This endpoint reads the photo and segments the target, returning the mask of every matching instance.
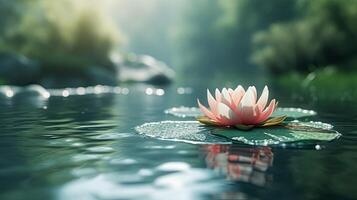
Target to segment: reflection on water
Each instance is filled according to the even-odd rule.
[[[232,145],[206,145],[202,147],[207,151],[206,162],[208,167],[226,175],[229,180],[245,182],[260,186],[265,186],[266,182],[272,178],[266,174],[268,170],[273,164],[273,153],[270,147],[265,147],[247,148],[239,147]]]
[[[168,174],[160,172],[156,170],[153,172],[144,169],[139,171],[136,175],[126,176],[119,176],[110,173],[96,176],[91,178],[81,179],[68,183],[59,191],[58,198],[63,200],[70,199],[153,199],[163,199],[172,198],[181,200],[190,199],[204,199],[202,195],[211,195],[221,190],[223,185],[221,181],[217,180],[211,171],[199,169],[192,169],[180,170]],[[157,178],[152,180],[151,184],[145,184],[145,179],[150,179],[154,176],[158,176],[158,172],[162,174]]]

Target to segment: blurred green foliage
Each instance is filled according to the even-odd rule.
[[[273,74],[282,74],[286,72],[296,71],[308,73],[318,68],[322,68],[329,65],[333,65],[340,69],[356,69],[357,61],[356,55],[357,49],[357,14],[357,2],[353,0],[316,0],[312,1],[306,0],[273,0],[269,1],[251,0],[220,0],[216,1],[206,0],[197,0],[187,5],[182,24],[178,29],[178,45],[182,55],[187,63],[183,63],[183,69],[200,73],[203,69],[211,71],[219,71],[223,69],[230,72],[253,72],[260,69],[265,69]],[[263,68],[255,68],[259,65]]]
[[[313,72],[308,73],[307,75],[297,72],[293,72],[287,73],[273,80],[274,83],[278,86],[280,91],[286,93],[286,95],[290,95],[299,94],[299,98],[308,100],[313,101],[321,101],[326,103],[329,102],[333,103],[340,102],[355,102],[357,97],[357,91],[354,87],[357,83],[357,71],[344,71],[338,70],[334,67],[330,66],[321,69],[317,69]]]
[[[0,30],[0,34],[2,37],[4,33],[7,29],[10,26],[17,23],[21,15],[21,12],[25,6],[27,4],[25,0],[16,0],[12,1],[4,0],[0,0],[0,26],[1,26]]]
[[[97,66],[113,71],[115,70],[107,55],[119,44],[120,36],[116,27],[101,11],[93,1],[77,1],[63,0],[55,1],[37,0],[27,1],[19,0],[9,1],[1,0],[0,7],[8,12],[0,12],[0,23],[4,25],[4,29],[0,32],[0,50],[14,52],[22,54],[39,61],[45,74],[49,73],[56,74],[61,73],[65,74],[69,72],[74,73],[82,73],[87,67]]]
[[[295,8],[291,1],[281,0],[266,1],[256,0],[242,0],[238,1],[234,0],[221,0],[219,2],[223,9],[223,15],[218,20],[218,32],[220,36],[219,39],[226,52],[230,54],[237,59],[237,63],[243,66],[245,65],[249,65],[249,59],[252,49],[251,41],[254,34],[258,31],[266,29],[270,24],[293,19],[295,16]]]
[[[334,65],[341,69],[357,69],[357,60],[356,56],[357,50],[357,23],[357,2],[354,0],[315,0],[313,1],[301,0],[296,2],[297,12],[300,17],[298,19],[284,23],[280,23],[272,24],[269,29],[256,34],[254,37],[255,50],[252,56],[253,61],[259,65],[266,67],[274,73],[283,73],[291,71],[309,72],[328,65]]]

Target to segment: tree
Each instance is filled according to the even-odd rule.
[[[289,22],[272,24],[269,29],[256,34],[254,37],[255,50],[251,59],[259,65],[266,67],[275,73],[281,73],[294,70],[295,71],[309,72],[317,68],[324,67],[328,65],[334,65],[345,69],[354,67],[356,62],[355,52],[357,52],[357,46],[352,44],[357,44],[357,3],[353,0],[337,1],[339,0],[322,0],[310,1],[302,0],[297,2],[298,11],[302,18]]]

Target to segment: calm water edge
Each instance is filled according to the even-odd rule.
[[[185,118],[179,118],[164,114],[165,109],[176,106],[196,106],[196,98],[204,98],[206,90],[203,84],[191,85],[179,85],[175,84],[158,90],[148,85],[130,85],[115,93],[103,93],[83,95],[70,95],[66,93],[46,99],[36,94],[19,94],[9,98],[4,96],[0,97],[0,199],[189,199],[353,199],[357,197],[357,126],[356,103],[339,101],[332,103],[295,98],[272,88],[272,92],[282,106],[304,107],[319,112],[314,120],[331,123],[343,136],[336,141],[322,144],[318,150],[310,147],[289,149],[264,147],[250,147],[237,144],[227,145],[210,144],[200,145],[154,139],[136,133],[133,127],[148,122],[167,120],[193,120]]]

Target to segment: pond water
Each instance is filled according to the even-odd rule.
[[[56,90],[51,91],[52,96],[47,98],[31,93],[20,93],[11,97],[0,96],[0,153],[0,199],[165,199],[352,199],[357,197],[357,126],[356,105],[351,102],[337,102],[333,104],[294,98],[273,88],[272,92],[280,101],[280,105],[299,107],[315,110],[319,114],[313,118],[335,125],[334,129],[342,133],[342,137],[333,142],[320,144],[318,148],[304,147],[299,148],[255,147],[237,144],[191,144],[182,142],[160,140],[137,134],[133,128],[147,122],[167,120],[187,120],[163,113],[166,109],[176,106],[196,106],[196,97],[204,99],[206,86],[202,83],[193,83],[189,85],[181,85],[177,83],[167,87],[156,89],[152,86],[143,84],[123,86],[110,93],[99,91],[83,96],[83,89],[76,90],[80,95],[71,95],[69,90],[64,91]],[[219,86],[236,84],[231,82],[218,84]]]

